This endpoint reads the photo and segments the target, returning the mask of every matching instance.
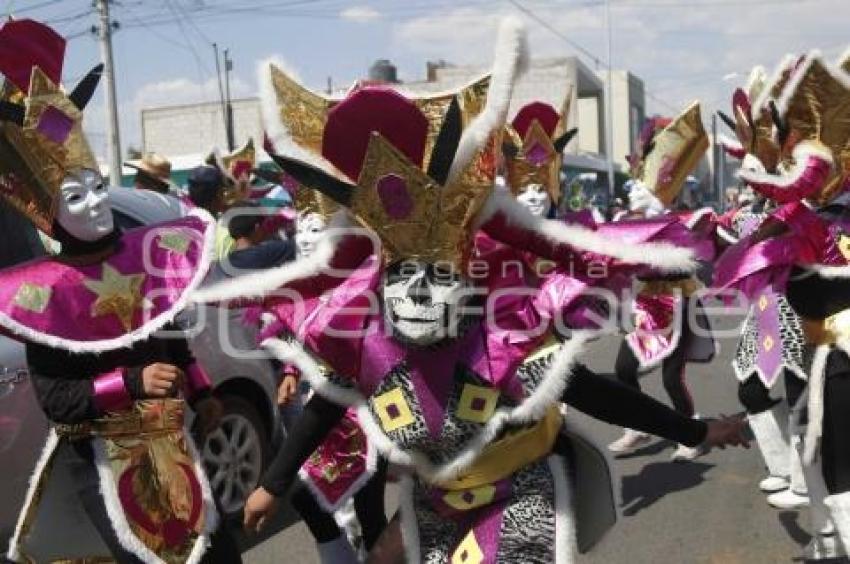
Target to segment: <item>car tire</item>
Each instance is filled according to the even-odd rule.
[[[269,461],[270,449],[269,434],[256,407],[243,397],[232,395],[220,397],[223,407],[223,413],[220,426],[206,436],[201,449],[201,457],[215,498],[226,519],[240,519],[245,500],[257,486],[263,471]]]

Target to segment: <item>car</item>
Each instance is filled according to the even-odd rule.
[[[220,507],[229,518],[238,516],[247,497],[256,487],[262,472],[270,460],[273,445],[278,443],[283,433],[276,401],[276,369],[271,360],[260,355],[229,354],[230,347],[243,352],[255,349],[254,330],[242,324],[240,311],[204,306],[177,319],[189,330],[192,352],[213,381],[213,394],[223,403],[224,411],[220,427],[206,437],[200,447],[202,459]],[[32,392],[23,344],[0,334],[0,454],[4,456],[0,493],[4,502],[0,511],[0,535],[7,539],[11,536],[31,474],[46,436],[47,422]],[[124,188],[110,188],[110,202],[117,225],[125,230],[175,219],[185,214],[184,205],[176,199],[149,191]],[[44,243],[35,229],[15,212],[0,204],[0,269],[44,254]]]

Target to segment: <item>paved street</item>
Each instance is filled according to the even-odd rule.
[[[764,475],[762,460],[755,450],[738,449],[712,452],[693,463],[672,463],[668,461],[674,445],[657,440],[635,456],[615,461],[615,471],[619,473],[623,506],[621,520],[593,552],[579,558],[581,564],[688,563],[749,564],[790,562],[808,540],[808,518],[805,513],[779,512],[768,507],[755,485]],[[727,414],[741,411],[736,399],[736,387],[729,363],[735,344],[734,339],[723,339],[721,355],[709,365],[691,365],[688,377],[698,410],[702,415]],[[245,561],[254,564],[292,562],[311,564],[318,561],[307,529],[290,514],[279,520],[271,534],[246,544]],[[618,342],[612,338],[594,342],[585,357],[592,368],[608,374],[612,371]],[[587,421],[595,437],[604,444],[619,436],[619,430],[598,422]],[[642,379],[644,390],[666,401],[658,372],[653,372]],[[394,489],[388,497],[388,507],[395,504]]]

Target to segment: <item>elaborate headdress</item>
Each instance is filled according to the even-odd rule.
[[[800,62],[793,71],[776,105],[774,116],[777,135],[782,145],[793,147],[793,153],[782,155],[783,175],[760,174],[752,171],[742,171],[739,175],[755,189],[777,201],[784,202],[810,198],[825,202],[845,186],[850,175],[850,77],[849,73],[822,60],[819,52],[813,52]]]
[[[560,171],[565,147],[577,132],[577,128],[567,129],[572,91],[572,87],[567,93],[560,112],[550,105],[542,102],[532,102],[520,109],[510,125],[506,126],[506,135],[502,146],[505,159],[506,174],[509,187],[516,196],[525,185],[537,184],[544,186],[548,192],[552,202],[557,205],[561,196]]]
[[[666,206],[671,205],[677,198],[689,174],[696,166],[710,144],[702,123],[699,102],[694,102],[681,114],[671,121],[657,118],[649,120],[644,127],[638,140],[638,149],[639,153],[630,157],[631,175]]]
[[[60,190],[64,179],[84,169],[98,171],[98,165],[82,130],[82,112],[97,86],[103,65],[96,66],[69,95],[59,87],[65,52],[65,40],[46,25],[30,20],[7,21],[0,29],[0,70],[6,79],[0,92],[0,195],[32,221],[42,231],[51,234]]]

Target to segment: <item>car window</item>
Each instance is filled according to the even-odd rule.
[[[19,213],[4,202],[0,202],[0,268],[5,268],[34,258],[45,254],[45,249],[41,242],[37,231],[33,225]]]
[[[143,223],[129,216],[128,215],[113,208],[113,212],[114,220],[116,224],[121,230],[125,230],[134,229],[142,226]]]

